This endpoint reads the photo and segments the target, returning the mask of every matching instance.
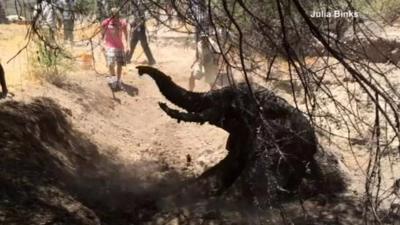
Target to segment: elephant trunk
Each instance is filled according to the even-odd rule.
[[[199,112],[211,106],[212,103],[210,98],[208,97],[206,93],[202,93],[190,92],[175,84],[170,77],[157,69],[151,67],[145,66],[139,66],[137,67],[139,75],[148,74],[156,83],[161,93],[170,101],[176,105],[190,112]]]

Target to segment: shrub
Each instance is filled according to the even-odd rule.
[[[62,86],[66,83],[67,77],[65,72],[73,69],[73,59],[69,52],[63,49],[56,48],[56,49],[51,48],[40,41],[36,41],[35,44],[35,51],[31,58],[31,62],[32,70],[34,78],[40,80],[44,80],[58,87]]]

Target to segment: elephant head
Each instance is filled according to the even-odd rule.
[[[316,145],[314,130],[306,117],[299,110],[292,106],[285,100],[277,96],[272,91],[253,83],[251,87],[244,83],[204,93],[190,92],[175,84],[170,77],[157,69],[146,66],[137,66],[139,75],[147,74],[153,78],[161,92],[168,100],[187,112],[184,112],[172,109],[164,103],[159,103],[160,107],[164,111],[171,117],[180,121],[204,123],[208,122],[221,128],[232,134],[239,131],[256,132],[257,127],[264,129],[273,129],[273,133],[278,137],[292,136],[295,142],[302,144]],[[313,150],[315,154],[315,146]]]
[[[243,130],[245,126],[243,118],[248,118],[240,114],[245,113],[249,113],[255,110],[243,110],[243,106],[239,104],[246,104],[244,99],[239,97],[240,93],[239,89],[235,90],[231,88],[227,88],[205,93],[201,93],[188,91],[177,85],[173,82],[171,78],[162,72],[154,68],[146,66],[139,66],[137,67],[139,75],[147,74],[154,79],[161,93],[171,102],[177,106],[185,110],[186,112],[176,110],[171,108],[165,103],[159,103],[161,109],[171,117],[177,119],[179,121],[203,123],[208,122],[221,128],[231,133],[239,128]],[[234,101],[240,98],[243,102]]]

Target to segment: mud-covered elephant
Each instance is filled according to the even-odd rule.
[[[145,66],[137,66],[139,75],[148,74],[156,83],[161,93],[171,102],[184,110],[180,111],[171,108],[165,103],[159,103],[161,109],[171,117],[179,121],[203,123],[207,122],[227,131],[229,135],[226,146],[228,153],[226,157],[215,166],[203,173],[196,181],[202,181],[207,180],[211,182],[212,193],[217,195],[229,191],[232,186],[240,186],[242,192],[249,194],[264,192],[272,193],[295,192],[304,178],[312,177],[318,179],[320,175],[318,165],[314,158],[318,148],[317,139],[312,126],[305,115],[282,98],[277,96],[269,90],[257,84],[248,85],[243,83],[204,93],[191,92],[184,89],[175,84],[170,77],[157,69]],[[235,185],[238,181],[241,185]]]

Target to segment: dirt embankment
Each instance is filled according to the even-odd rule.
[[[146,175],[142,173],[145,169],[164,170],[151,163],[145,162],[126,168],[101,153],[98,147],[89,140],[84,134],[73,129],[66,116],[72,112],[61,107],[52,100],[47,98],[38,98],[27,104],[14,101],[9,101],[1,104],[0,111],[0,147],[1,151],[0,164],[0,224],[32,224],[74,224],[78,225],[113,224],[136,224],[150,217],[156,208],[155,200],[172,187],[172,183],[177,183],[178,178],[171,171],[166,180],[144,179]]]

